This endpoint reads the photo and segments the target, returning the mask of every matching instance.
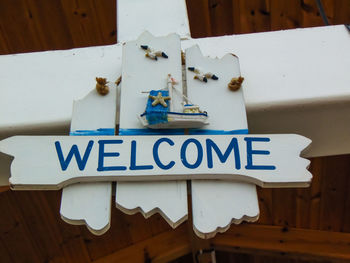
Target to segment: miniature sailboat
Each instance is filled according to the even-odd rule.
[[[147,103],[145,112],[140,115],[139,119],[144,126],[152,129],[187,128],[199,128],[209,123],[208,120],[208,116],[207,112],[201,110],[199,106],[191,103],[188,98],[174,87],[177,83],[172,76],[168,73],[167,82],[167,88],[160,90],[154,90],[144,93],[149,93],[149,97]],[[182,112],[176,111],[172,99],[177,95],[182,97]]]

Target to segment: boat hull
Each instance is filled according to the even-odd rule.
[[[199,128],[209,124],[208,119],[208,117],[204,115],[180,115],[168,113],[168,122],[164,123],[159,123],[150,125],[147,120],[145,115],[139,117],[141,122],[145,127],[153,129],[162,129],[183,128]]]

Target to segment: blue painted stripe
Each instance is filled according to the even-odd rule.
[[[202,116],[208,116],[207,113],[188,113],[172,112],[168,112],[168,116],[169,114],[172,115],[170,114],[177,115],[182,115],[187,116],[185,115],[190,115],[199,116],[197,115]]]
[[[111,135],[115,135],[115,129],[113,128],[100,128],[96,130],[78,130],[70,132],[70,135],[73,136],[95,136],[93,135],[101,136],[106,135],[110,136]]]
[[[232,131],[219,130],[201,129],[190,129],[189,132],[190,135],[218,135],[241,134],[248,134],[248,129],[230,130]]]
[[[180,115],[187,116],[185,115],[196,116],[208,116],[207,113],[188,113],[172,112],[167,112],[168,115]],[[140,115],[142,117],[148,114],[145,112]]]
[[[183,135],[184,133],[184,129],[124,129],[120,128],[119,131],[119,135],[166,135]]]

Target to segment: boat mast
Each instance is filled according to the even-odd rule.
[[[170,101],[170,107],[169,111],[172,112],[174,112],[174,107],[173,90],[173,85],[174,81],[171,76],[171,74],[168,74],[167,81],[167,85],[169,93]]]

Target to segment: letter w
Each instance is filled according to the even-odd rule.
[[[74,144],[71,148],[66,159],[64,159],[61,146],[59,141],[56,141],[55,144],[56,149],[60,164],[63,171],[65,171],[68,167],[73,156],[74,154],[78,166],[80,171],[84,170],[89,156],[94,142],[90,140],[86,148],[83,158],[82,159],[77,145]]]
[[[213,149],[216,153],[221,163],[225,163],[229,156],[232,150],[234,150],[235,162],[235,169],[240,169],[241,167],[240,157],[239,152],[238,143],[236,138],[232,138],[232,139],[224,154],[223,155],[216,143],[210,139],[206,139],[207,154],[208,168],[213,168],[213,162],[212,151]]]

